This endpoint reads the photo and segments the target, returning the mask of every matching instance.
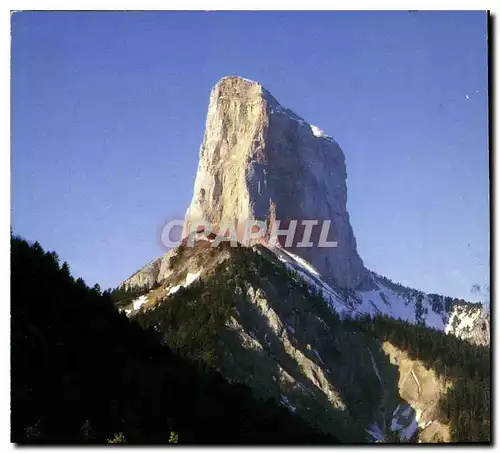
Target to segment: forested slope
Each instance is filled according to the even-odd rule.
[[[98,287],[88,288],[81,279],[73,280],[66,262],[60,267],[56,253],[46,253],[37,242],[33,246],[14,236],[11,244],[11,440],[17,443],[96,443],[119,442],[147,444],[177,443],[184,444],[307,444],[336,442],[335,438],[315,432],[287,410],[272,402],[254,399],[246,385],[230,384],[220,375],[201,363],[193,363],[161,345],[155,332],[144,330],[134,321],[116,311],[108,292],[101,294]]]

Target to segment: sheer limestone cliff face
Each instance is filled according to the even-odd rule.
[[[291,250],[312,263],[331,282],[341,287],[354,288],[367,281],[367,272],[358,253],[346,206],[347,198],[345,157],[338,144],[289,110],[282,107],[260,84],[237,77],[225,77],[215,86],[211,93],[205,133],[200,155],[192,202],[186,213],[186,222],[208,221],[216,229],[231,223],[253,220],[267,221],[272,225],[275,220],[280,220],[283,228],[288,220],[332,220],[328,240],[338,242],[337,248],[297,248],[295,243],[303,237],[299,228]],[[313,240],[319,237],[320,227],[314,227]]]

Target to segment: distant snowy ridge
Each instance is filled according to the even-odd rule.
[[[285,265],[313,288],[320,293],[329,304],[331,308],[342,316],[355,317],[361,315],[386,315],[392,318],[406,321],[413,324],[419,323],[444,332],[448,334],[453,334],[462,339],[471,340],[480,344],[489,344],[489,319],[487,339],[477,340],[477,331],[482,330],[485,319],[485,315],[479,306],[472,304],[465,306],[448,304],[451,298],[425,293],[395,284],[373,272],[372,277],[374,289],[366,290],[358,290],[346,295],[328,285],[315,267],[302,258],[278,245],[269,248]]]

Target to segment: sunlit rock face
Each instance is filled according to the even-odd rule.
[[[240,225],[250,220],[266,221],[271,228],[277,219],[281,221],[280,229],[287,226],[290,220],[331,220],[327,241],[337,241],[337,247],[322,248],[317,246],[322,225],[313,226],[311,239],[313,247],[296,247],[303,237],[304,227],[297,228],[290,250],[312,263],[329,282],[343,288],[356,288],[367,284],[370,280],[357,251],[355,239],[346,208],[347,197],[345,156],[336,141],[317,127],[311,125],[291,111],[281,106],[273,96],[258,83],[238,77],[225,77],[218,82],[211,92],[204,139],[201,147],[193,197],[185,217],[189,225],[202,220],[210,223],[216,231],[229,223]]]
[[[213,226],[216,233],[228,225],[245,225],[247,220],[258,220],[268,224],[269,229],[279,221],[281,230],[287,228],[292,220],[331,220],[329,240],[338,242],[338,247],[324,248],[315,246],[304,248],[297,246],[303,238],[304,228],[298,228],[290,246],[284,248],[295,257],[293,270],[310,282],[315,289],[338,300],[335,310],[347,316],[384,314],[393,318],[426,325],[476,344],[488,345],[490,334],[489,317],[484,314],[481,305],[454,301],[450,298],[405,287],[366,269],[358,253],[346,206],[347,198],[345,157],[335,140],[279,104],[273,96],[259,84],[239,77],[225,77],[218,82],[211,92],[205,132],[200,154],[192,201],[187,211],[186,221],[195,227],[201,220]],[[188,256],[190,260],[197,256],[197,251],[189,248],[181,253],[176,248],[148,264],[122,283],[122,288],[148,291],[168,281],[175,287],[184,284],[185,275],[177,276],[180,266],[189,274],[198,273],[200,263],[180,262]],[[283,261],[290,262],[282,247],[272,247],[266,235],[261,241]],[[207,248],[215,245],[215,235],[202,231],[190,236],[201,239],[208,235],[209,241],[201,241]],[[317,245],[321,227],[314,227],[311,241]],[[203,258],[203,268],[210,267]],[[236,228],[240,239],[241,230]],[[284,237],[280,241],[284,246]]]

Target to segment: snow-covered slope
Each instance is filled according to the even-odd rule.
[[[462,303],[453,302],[451,298],[433,294],[427,294],[423,292],[396,284],[384,277],[372,272],[371,276],[373,289],[368,290],[348,291],[333,288],[327,284],[317,269],[305,260],[279,246],[269,247],[288,268],[295,272],[330,303],[331,308],[343,316],[371,315],[386,315],[395,319],[399,319],[414,323],[419,323],[427,326],[475,343],[484,345],[489,344],[489,321],[480,304]]]
[[[423,323],[429,327],[444,330],[447,324],[449,313],[442,306],[434,305],[429,296],[422,292],[405,288],[404,290],[398,291],[385,284],[375,276],[372,277],[376,288],[368,291],[357,291],[357,296],[359,303],[355,310],[357,313],[375,315],[380,314],[384,314],[396,319],[401,319],[413,323]]]
[[[417,290],[394,284],[387,279],[372,272],[373,283],[377,287],[369,291],[357,291],[357,297],[359,304],[355,311],[359,313],[372,315],[384,314],[396,319],[401,319],[413,323],[419,323],[431,328],[437,329],[477,344],[489,345],[489,318],[485,313],[481,304],[477,304],[454,300],[450,297],[446,297],[435,294],[427,294]]]
[[[345,300],[329,285],[325,282],[318,271],[312,265],[302,258],[279,246],[269,247],[269,249],[275,253],[279,260],[285,264],[287,268],[296,273],[300,278],[308,283],[310,287],[320,293],[324,299],[328,301],[332,309],[340,314],[341,314],[349,310]]]

